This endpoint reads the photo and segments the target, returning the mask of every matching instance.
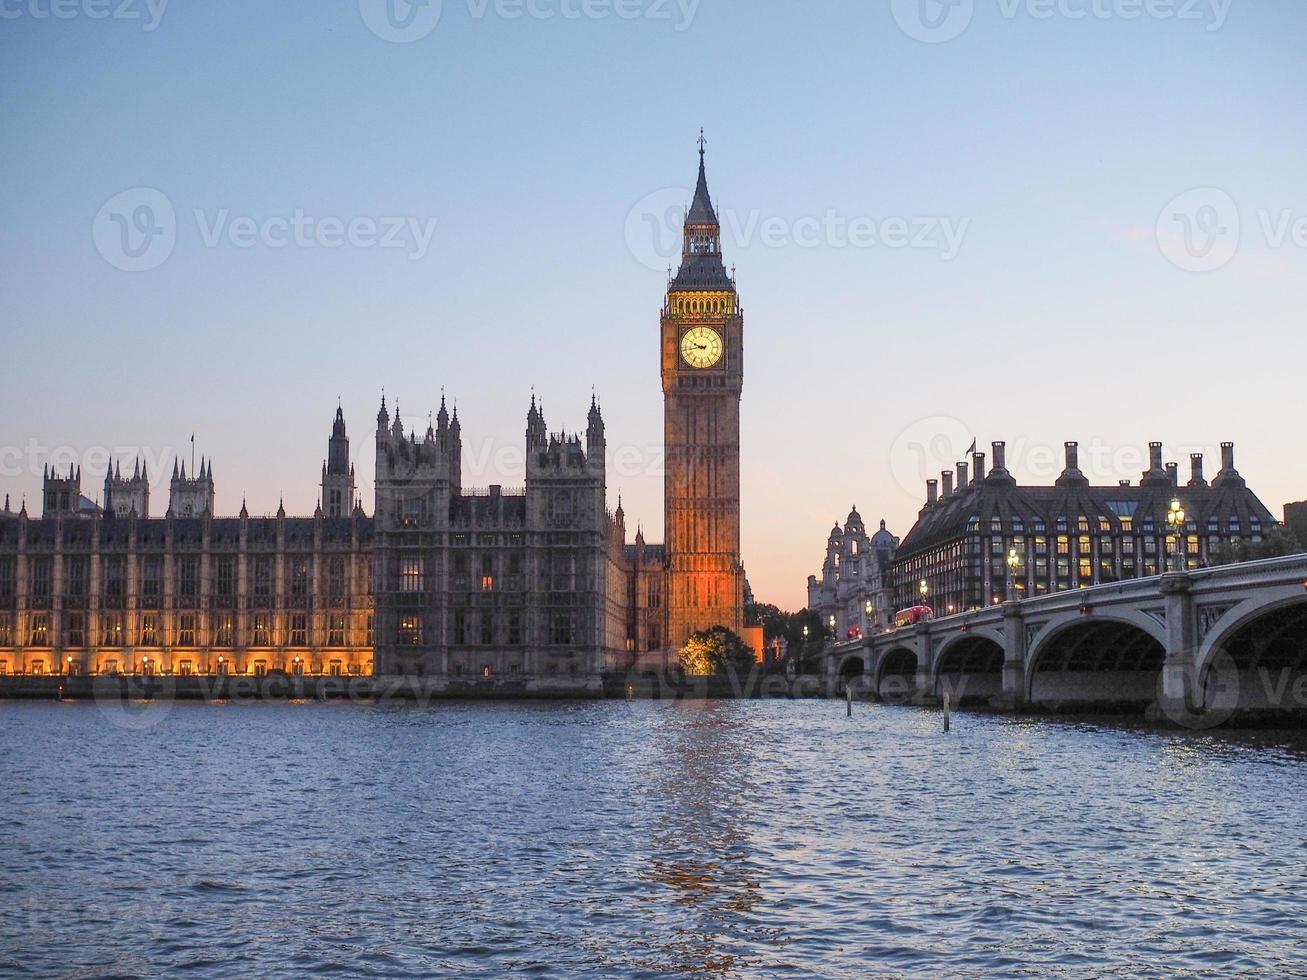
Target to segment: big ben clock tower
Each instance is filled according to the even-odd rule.
[[[740,552],[740,403],[743,374],[743,321],[734,282],[722,263],[720,226],[707,187],[701,136],[698,183],[685,223],[682,262],[668,289],[661,320],[661,366],[665,412],[665,498],[667,643],[678,650],[693,632],[719,625],[742,632],[744,575]]]

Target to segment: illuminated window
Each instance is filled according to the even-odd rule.
[[[344,614],[334,613],[329,616],[328,642],[328,646],[337,647],[345,646],[345,630],[346,618]]]
[[[195,618],[194,614],[182,614],[179,618],[179,634],[178,643],[182,646],[195,646]]]
[[[341,676],[343,673],[343,665],[341,660],[331,660],[329,664],[329,674],[332,676]]]
[[[424,588],[424,564],[422,556],[406,555],[400,557],[400,591],[404,593],[421,593]]]
[[[0,647],[7,647],[13,645],[13,628],[12,619],[10,615],[6,613],[0,613]]]
[[[308,641],[307,634],[307,615],[304,613],[294,613],[291,618],[291,635],[290,642],[292,646],[302,647],[307,645]]]
[[[411,612],[400,615],[397,637],[398,644],[404,646],[417,646],[421,644],[422,636],[422,619],[420,614]]]
[[[481,578],[481,590],[484,592],[492,592],[494,589],[494,580],[493,576],[486,575]]]
[[[290,579],[290,590],[292,597],[303,598],[307,596],[309,591],[310,573],[309,560],[304,557],[296,557],[291,560]]]
[[[123,643],[123,631],[122,618],[120,614],[109,612],[101,613],[101,645],[109,647],[121,647]]]
[[[152,647],[158,645],[157,636],[157,619],[156,614],[142,614],[140,621],[140,644],[143,646]]]
[[[264,613],[255,613],[252,622],[253,646],[264,647],[270,645],[269,626],[268,615]]]
[[[214,645],[222,647],[232,647],[234,643],[234,618],[229,614],[221,614],[217,616],[214,631]]]

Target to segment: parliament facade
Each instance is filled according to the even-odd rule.
[[[204,459],[190,474],[176,462],[164,517],[151,516],[151,475],[139,460],[124,477],[121,462],[110,466],[99,503],[83,496],[80,468],[45,472],[40,518],[6,504],[0,515],[0,674],[325,674],[421,678],[434,689],[515,686],[527,691],[598,692],[604,672],[666,669],[691,632],[719,625],[742,631],[744,584],[739,535],[739,406],[743,375],[743,320],[734,285],[722,262],[719,224],[707,188],[701,144],[697,187],[685,223],[682,262],[663,303],[659,344],[665,418],[665,544],[627,540],[623,509],[607,510],[605,423],[592,397],[584,435],[551,432],[533,395],[527,414],[525,487],[473,489],[463,485],[461,423],[444,405],[423,433],[408,430],[383,400],[377,416],[375,492],[371,517],[356,491],[344,416],[338,407],[322,470],[320,503],[313,517],[250,517],[244,502],[237,517],[216,517],[213,463]]]

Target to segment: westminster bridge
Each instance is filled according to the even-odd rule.
[[[886,701],[937,704],[947,696],[953,706],[1084,711],[1134,709],[1195,725],[1219,724],[1234,716],[1307,716],[1307,553],[1290,557],[1164,574],[1002,603],[989,608],[927,620],[918,624],[828,646],[820,658],[828,686]]]

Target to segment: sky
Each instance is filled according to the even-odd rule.
[[[1083,467],[1097,483],[1139,478],[1151,439],[1179,459],[1236,442],[1238,468],[1272,511],[1307,496],[1302,312],[1307,306],[1307,5],[1279,0],[490,0],[333,0],[301,5],[245,0],[0,0],[0,378],[0,491],[34,509],[44,464],[82,463],[84,493],[99,494],[106,458],[145,454],[158,478],[192,450],[213,459],[219,513],[312,512],[338,397],[346,415],[362,491],[371,494],[372,434],[381,392],[421,429],[444,391],[463,421],[466,485],[521,485],[524,420],[534,385],[551,430],[583,431],[592,388],[607,422],[609,502],[655,541],[663,535],[658,315],[695,174],[698,131],[706,131],[708,175],[744,308],[746,357],[742,418],[742,547],[757,598],[800,608],[830,527],[856,503],[866,522],[906,534],[924,498],[924,480],[959,459],[971,441],[1005,440],[1018,478],[1048,484],[1060,470],[1063,441],[1079,440]],[[151,508],[167,506],[161,478]]]

